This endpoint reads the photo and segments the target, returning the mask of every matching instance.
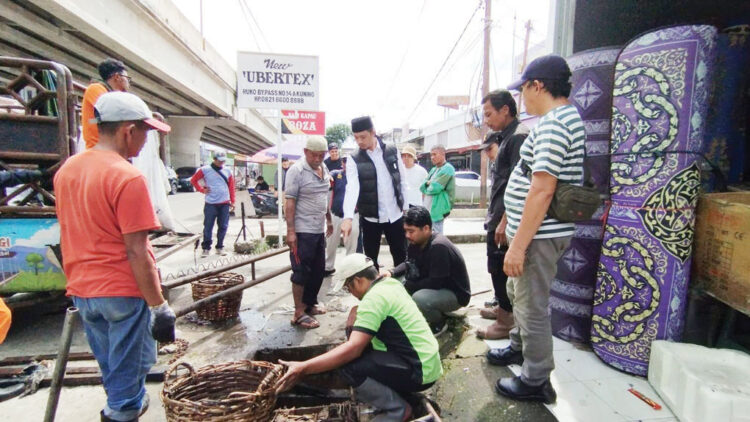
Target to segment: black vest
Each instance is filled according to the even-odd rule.
[[[362,217],[378,218],[378,199],[376,167],[365,150],[360,149],[357,153],[353,154],[352,159],[356,162],[360,189],[357,204],[358,211]],[[403,203],[400,175],[398,167],[399,154],[397,149],[393,146],[386,146],[378,137],[377,139],[383,152],[383,158],[391,178],[398,206],[402,209]]]

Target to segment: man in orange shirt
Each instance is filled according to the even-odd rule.
[[[145,143],[148,130],[170,131],[169,126],[153,118],[146,104],[132,93],[110,92],[101,96],[94,107],[100,140],[94,147],[69,158],[55,175],[54,183],[58,218],[60,223],[63,269],[67,278],[67,293],[79,309],[89,344],[99,364],[108,401],[101,413],[101,421],[136,421],[148,404],[144,378],[156,360],[156,341],[174,342],[175,315],[161,293],[153,252],[148,239],[149,231],[160,226],[150,201],[145,178],[127,159],[136,156]]]
[[[87,150],[97,144],[99,137],[96,124],[91,122],[94,117],[94,106],[101,95],[107,92],[117,91],[126,92],[129,90],[131,78],[128,75],[127,70],[122,62],[113,58],[109,58],[98,64],[98,71],[103,82],[96,82],[89,85],[84,93],[81,114],[82,112],[82,131]]]

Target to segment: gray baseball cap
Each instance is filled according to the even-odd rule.
[[[151,112],[145,102],[135,95],[130,93],[117,91],[115,92],[109,92],[101,95],[94,106],[95,118],[90,120],[90,123],[98,124],[100,123],[130,121],[141,121],[152,128],[165,133],[171,131],[171,126],[154,118]]]

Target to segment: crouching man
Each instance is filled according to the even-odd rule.
[[[468,273],[461,253],[443,234],[433,232],[430,212],[424,207],[419,206],[411,208],[405,213],[404,222],[406,237],[409,243],[406,261],[389,271],[382,272],[384,276],[404,277],[406,289],[424,315],[435,335],[441,334],[445,331],[446,323],[445,313],[454,311],[469,303],[471,295]]]
[[[351,333],[347,341],[326,353],[304,362],[279,362],[288,366],[288,371],[277,383],[277,392],[289,390],[304,376],[339,369],[343,377],[354,387],[359,399],[379,409],[380,413],[373,421],[404,421],[411,418],[412,409],[402,395],[409,393],[423,391],[432,386],[442,374],[438,345],[427,323],[414,302],[398,280],[388,277],[380,277],[372,261],[363,254],[353,254],[345,257],[337,270],[334,291],[344,287],[360,301],[359,306],[353,308],[347,323],[347,332]]]

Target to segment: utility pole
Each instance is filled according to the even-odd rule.
[[[482,84],[482,99],[489,91],[490,69],[490,45],[491,23],[491,0],[485,0],[484,35],[483,79]],[[485,153],[480,153],[480,207],[483,208],[487,207],[487,189],[488,159]],[[486,126],[481,123],[480,136],[480,140],[483,141],[487,132]],[[480,114],[481,112],[481,103],[480,105]]]
[[[528,20],[525,25],[526,30],[524,46],[523,58],[522,62],[521,71],[522,72],[525,67],[527,63],[528,48],[529,46],[530,32],[532,28],[531,21],[532,20]]]

